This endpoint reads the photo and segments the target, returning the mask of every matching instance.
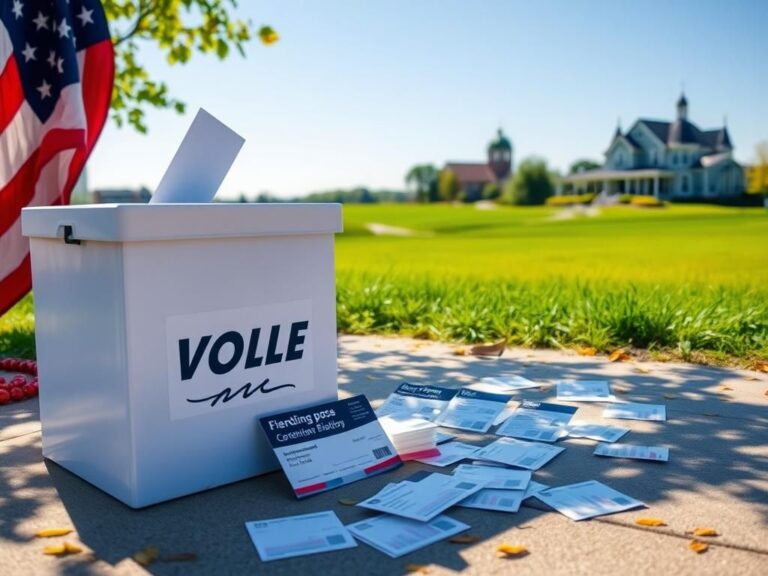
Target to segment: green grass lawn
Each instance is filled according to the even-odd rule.
[[[606,351],[618,346],[644,347],[663,355],[695,360],[748,362],[755,358],[768,358],[768,213],[764,210],[685,205],[656,209],[638,209],[624,206],[600,210],[599,215],[564,217],[565,212],[545,207],[480,210],[468,205],[348,205],[344,207],[345,233],[337,237],[338,324],[341,331],[356,333],[392,333],[452,341],[473,342],[505,338],[512,344],[549,347],[589,345]],[[33,320],[30,296],[0,319],[0,352],[30,356],[33,351]],[[410,229],[413,236],[375,236],[368,230],[371,223]]]

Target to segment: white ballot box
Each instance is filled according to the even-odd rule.
[[[142,507],[275,470],[279,465],[257,421],[260,416],[337,399],[334,234],[342,230],[339,204],[177,204],[123,205],[24,208],[21,225],[31,244],[43,455],[134,508]]]

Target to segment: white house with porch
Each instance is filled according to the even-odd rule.
[[[733,147],[726,127],[702,131],[688,119],[688,103],[684,95],[677,101],[677,119],[673,122],[643,119],[638,119],[625,134],[618,127],[605,154],[606,160],[602,168],[572,174],[564,178],[560,193],[571,194],[588,192],[618,194],[652,195],[660,199],[712,199],[740,196],[745,189],[743,168],[733,159]]]

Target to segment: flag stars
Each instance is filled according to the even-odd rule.
[[[44,78],[42,85],[36,88],[40,92],[41,100],[43,100],[48,97],[51,97],[51,85],[47,83]]]
[[[25,63],[31,60],[36,60],[35,53],[37,48],[32,46],[31,47],[29,43],[25,43],[25,48],[22,52],[25,59]]]
[[[94,23],[92,18],[93,10],[87,10],[83,4],[80,15],[75,16],[82,21],[82,26],[85,27],[89,23]]]
[[[56,60],[56,65],[57,71],[61,74],[63,74],[63,67],[64,59],[60,57]]]
[[[58,27],[59,38],[67,38],[71,29],[71,28],[64,17]]]
[[[22,11],[23,5],[21,1],[19,0],[14,0],[14,4],[12,9],[12,13],[14,14],[16,19],[17,19],[23,16]]]
[[[41,28],[48,29],[48,17],[43,15],[39,10],[37,17],[33,21],[36,25],[36,29],[38,32]]]
[[[56,54],[54,50],[51,50],[47,59],[47,61],[52,68],[56,66]]]

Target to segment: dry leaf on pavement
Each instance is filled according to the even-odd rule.
[[[448,540],[450,543],[459,544],[469,544],[478,542],[482,539],[480,537],[470,534],[461,534],[452,537]]]
[[[346,506],[355,506],[357,505],[359,501],[354,499],[344,498],[342,498],[338,500],[339,503]]]
[[[45,547],[43,551],[44,554],[48,555],[65,556],[63,555],[76,554],[81,552],[84,550],[81,547],[68,542],[63,542],[63,543],[55,545]]]
[[[502,544],[497,548],[497,552],[501,555],[508,557],[519,557],[527,554],[528,552],[527,548],[523,545]]]
[[[707,527],[698,527],[688,532],[696,536],[703,537],[713,537],[720,536],[716,529]]]
[[[594,347],[582,347],[577,350],[577,354],[584,356],[595,356],[597,353],[597,349]]]
[[[733,389],[733,388],[727,385],[722,385],[719,387],[719,391],[732,391]]]
[[[459,356],[463,356],[467,355],[467,351],[466,348],[460,347],[462,348],[457,348],[453,350],[453,355]]]
[[[623,349],[617,349],[608,356],[608,361],[613,362],[626,361],[631,359],[631,355]]]
[[[647,374],[651,373],[651,370],[647,368],[641,367],[635,367],[634,369],[633,367],[633,372],[641,374]]]
[[[52,537],[63,536],[68,534],[72,532],[73,530],[69,528],[51,528],[38,531],[35,536],[39,538],[47,538]]]
[[[664,526],[668,526],[664,520],[657,518],[646,517],[636,518],[635,522],[637,525],[653,527]]]
[[[709,546],[708,544],[697,540],[691,540],[688,545],[689,549],[699,554],[707,551]]]
[[[754,361],[751,365],[751,369],[761,372],[766,373],[768,373],[768,361],[764,361],[758,360],[759,361]]]
[[[419,573],[426,574],[430,572],[429,567],[425,565],[415,564],[407,564],[404,569],[409,573]]]
[[[155,547],[150,545],[132,555],[133,560],[142,566],[146,567],[154,563],[159,557],[159,550]]]
[[[470,348],[470,354],[476,356],[501,356],[506,348],[506,340],[501,340],[497,342],[489,345],[475,345]]]

